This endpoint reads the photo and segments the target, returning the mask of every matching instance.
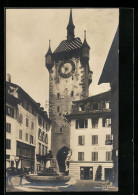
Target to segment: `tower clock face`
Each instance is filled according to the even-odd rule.
[[[74,73],[75,69],[75,65],[73,61],[67,61],[65,62],[60,64],[59,67],[58,71],[60,76],[64,78],[68,78],[69,77]]]

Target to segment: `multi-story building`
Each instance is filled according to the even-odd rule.
[[[54,158],[56,163],[52,166],[57,166],[61,172],[65,172],[65,160],[67,155],[70,148],[70,125],[66,119],[65,120],[64,114],[71,113],[72,105],[72,101],[77,100],[88,97],[89,93],[89,86],[92,81],[92,71],[90,71],[89,60],[89,54],[90,48],[86,40],[86,31],[85,35],[83,44],[79,37],[75,37],[74,30],[75,27],[73,23],[72,15],[72,11],[71,9],[70,14],[69,22],[67,28],[67,40],[63,40],[52,54],[51,50],[50,45],[47,53],[45,57],[46,59],[46,67],[49,72],[49,116],[52,122],[51,133],[51,146]]]
[[[112,122],[111,131],[113,135],[114,139],[113,146],[113,152],[114,170],[114,185],[118,186],[118,142],[119,122],[118,123],[119,119],[119,52],[118,54],[119,48],[119,26],[118,28],[115,35],[110,49],[104,66],[102,73],[99,80],[98,84],[106,83],[110,83],[111,89],[111,118]]]
[[[40,105],[40,104],[35,102],[21,87],[17,85],[10,82],[6,82],[6,167],[13,166],[19,168],[30,168],[31,173],[38,170],[38,167],[46,167],[46,163],[53,155],[48,155],[48,151],[51,149],[47,142],[52,138],[47,134],[50,134],[50,121],[46,113]],[[41,149],[43,157],[38,159],[38,154]],[[42,149],[41,147],[37,144],[41,144]],[[39,123],[41,119],[41,124]],[[41,128],[41,133],[40,131]],[[41,135],[41,140],[40,138]]]
[[[86,98],[82,100],[76,101],[73,102],[72,113],[65,117],[70,121],[71,125],[70,145],[71,153],[71,158],[69,164],[69,175],[78,179],[87,179],[94,180],[98,179],[98,172],[101,172],[101,180],[112,180],[113,163],[112,158],[112,154],[113,144],[112,146],[113,137],[111,133],[111,107],[110,109],[111,101],[110,103],[111,97],[111,90],[97,95]]]

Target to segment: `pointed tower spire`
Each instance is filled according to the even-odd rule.
[[[52,53],[50,45],[51,40],[49,40],[49,48],[45,56],[45,64],[48,70],[51,70],[53,66],[52,61]]]
[[[88,47],[90,50],[90,48],[86,40],[86,29],[84,32],[84,39],[83,46]]]
[[[52,53],[50,44],[51,40],[49,40],[49,48],[47,53]]]
[[[75,37],[74,33],[74,29],[75,27],[73,23],[72,14],[72,9],[70,9],[70,13],[69,22],[67,28],[67,40],[70,41]]]

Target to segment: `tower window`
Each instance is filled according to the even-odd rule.
[[[57,99],[61,98],[60,97],[60,93],[57,93]]]
[[[71,97],[75,96],[74,95],[74,91],[71,91]]]
[[[58,105],[57,107],[57,112],[61,111],[60,110],[60,107]]]
[[[60,129],[60,133],[64,132],[63,131],[62,126]]]

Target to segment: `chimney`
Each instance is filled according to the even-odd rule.
[[[11,83],[11,75],[10,74],[6,74],[6,81]]]

